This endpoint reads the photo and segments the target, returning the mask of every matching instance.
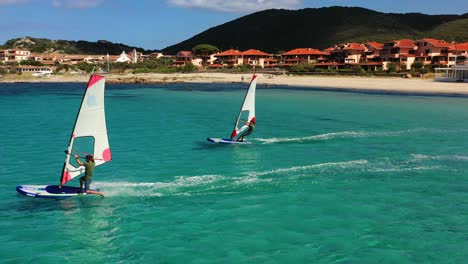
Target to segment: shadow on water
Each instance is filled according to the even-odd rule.
[[[92,208],[102,206],[105,202],[105,198],[99,197],[90,196],[74,197],[62,199],[46,198],[37,198],[27,197],[21,194],[17,194],[17,203],[11,203],[8,207],[3,209],[5,213],[5,211],[15,212],[27,214],[35,214],[45,212],[66,211],[75,210],[79,208]]]

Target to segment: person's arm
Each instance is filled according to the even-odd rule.
[[[84,165],[83,162],[82,163],[79,159],[79,156],[77,155],[75,155],[75,158],[78,164],[78,165],[83,166]]]

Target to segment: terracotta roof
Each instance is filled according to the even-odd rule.
[[[377,49],[382,49],[383,45],[384,44],[376,42],[372,41],[369,41],[371,42],[367,42],[367,44],[372,46],[376,48]]]
[[[344,44],[343,50],[365,50],[365,49],[364,45],[357,43],[346,43],[348,44]]]
[[[281,54],[282,56],[299,55],[328,55],[328,53],[320,51],[321,50],[310,48],[297,48],[299,49],[294,49],[289,51],[282,54]]]
[[[193,55],[191,51],[181,51],[177,53],[176,57],[193,57]]]
[[[451,46],[451,44],[444,41],[445,40],[440,40],[429,38],[426,38],[422,39],[415,42],[427,42],[432,44],[433,46],[438,47],[443,47],[441,48],[447,47],[447,48]]]
[[[270,55],[264,52],[258,50],[252,49],[250,49],[241,53],[244,55],[249,56],[270,56]]]
[[[401,47],[399,48],[404,47],[413,48],[415,46],[413,40],[407,39],[400,39],[402,40],[398,40],[394,41],[394,47]]]
[[[449,49],[449,50],[454,51],[468,51],[468,42],[464,42],[466,43],[458,43],[452,44],[450,48]]]
[[[243,53],[239,51],[234,49],[231,49],[226,51],[213,55],[217,57],[228,56],[241,56]]]

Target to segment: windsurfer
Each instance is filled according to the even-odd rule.
[[[250,122],[246,121],[244,121],[244,125],[247,125],[248,127],[248,129],[241,133],[237,140],[237,141],[242,142],[243,142],[245,136],[252,134],[252,133],[255,128],[255,119],[252,119]]]
[[[85,188],[85,192],[88,194],[94,194],[99,195],[103,197],[105,195],[102,193],[97,191],[91,190],[90,189],[90,185],[92,180],[94,168],[95,168],[95,164],[94,160],[93,155],[88,154],[85,158],[87,160],[84,162],[82,162],[78,159],[81,158],[77,155],[75,155],[75,158],[78,164],[85,167],[85,175],[81,177],[80,178],[80,192],[81,192],[84,183]]]

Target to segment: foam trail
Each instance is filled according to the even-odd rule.
[[[349,131],[335,132],[322,134],[303,137],[286,138],[254,138],[255,140],[263,142],[263,144],[281,143],[290,142],[318,141],[321,141],[337,139],[355,138],[374,137],[386,137],[399,136],[407,134],[420,133],[431,133],[435,134],[446,133],[452,133],[463,132],[459,130],[446,130],[426,128],[416,128],[414,129],[403,130],[397,131],[377,132],[357,131]]]
[[[444,160],[463,161],[468,161],[468,156],[458,155],[436,155],[434,156],[422,154],[411,154],[413,162],[414,161],[434,160]]]
[[[260,172],[250,172],[246,173],[247,175],[252,176],[262,176],[271,174],[284,173],[294,172],[304,170],[322,168],[339,168],[344,169],[356,166],[357,165],[364,165],[368,164],[368,160],[354,160],[356,161],[336,162],[330,162],[318,164],[300,166],[296,166],[288,168],[282,168],[268,171]]]
[[[161,197],[167,195],[175,196],[176,195],[190,195],[190,193],[182,190],[184,189],[210,185],[218,181],[222,181],[225,177],[218,175],[203,175],[199,176],[177,176],[174,181],[170,182],[96,182],[96,188],[102,188],[106,196],[120,196],[123,194],[126,196],[144,196],[153,197],[151,196]]]

